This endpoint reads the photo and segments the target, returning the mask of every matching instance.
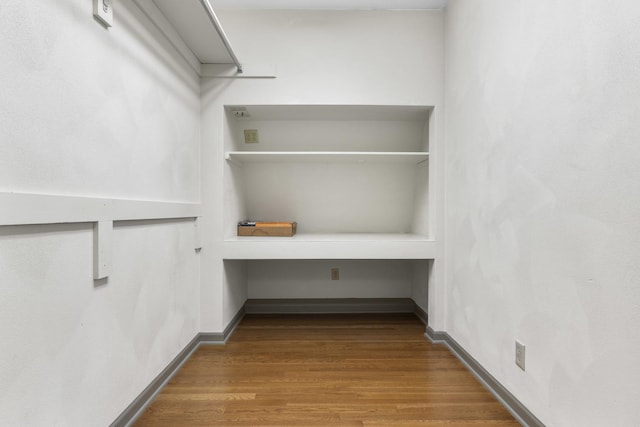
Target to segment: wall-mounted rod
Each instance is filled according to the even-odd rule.
[[[221,25],[209,1],[210,0],[199,0],[207,13],[208,16],[215,29],[237,68],[238,73],[242,73],[243,69],[241,64],[238,59],[230,44],[230,42],[221,26]]]

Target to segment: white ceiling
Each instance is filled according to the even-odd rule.
[[[446,6],[448,0],[210,0],[214,9],[319,9],[342,10],[414,10],[441,9]]]

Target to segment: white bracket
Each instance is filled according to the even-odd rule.
[[[201,225],[201,221],[199,217],[196,217],[194,223],[194,248],[196,252],[200,252],[202,248]]]
[[[244,166],[242,162],[235,160],[237,159],[232,158],[230,154],[228,152],[226,153],[225,154],[225,160],[229,163],[241,168]]]
[[[95,222],[93,227],[94,237],[94,279],[97,280],[107,278],[109,275],[111,267],[111,258],[113,242],[113,221],[109,220]]]
[[[234,64],[209,64],[205,63],[201,65],[201,76],[206,77],[224,79],[276,79],[276,66],[273,64],[243,64],[243,73],[239,73]]]

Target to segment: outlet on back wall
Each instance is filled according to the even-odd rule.
[[[427,264],[422,260],[253,260],[248,262],[248,297],[254,299],[331,298],[414,298],[414,289],[424,287],[425,294],[428,281],[428,268],[416,268],[416,264]]]

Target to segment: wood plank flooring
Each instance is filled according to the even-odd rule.
[[[201,346],[138,420],[136,426],[437,426],[519,426],[504,408],[467,370],[444,346],[431,344],[424,337],[424,325],[413,315],[247,315],[225,346]]]

